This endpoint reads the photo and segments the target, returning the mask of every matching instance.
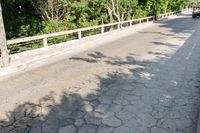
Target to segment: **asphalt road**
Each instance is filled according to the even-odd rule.
[[[152,26],[120,39],[76,55],[58,62],[32,70],[28,72],[13,76],[5,80],[0,81],[0,133],[14,132],[21,133],[27,132],[34,133],[133,133],[196,133],[199,108],[200,68],[200,19],[191,19],[190,14],[181,14],[173,19],[157,22]]]

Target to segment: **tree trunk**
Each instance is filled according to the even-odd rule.
[[[108,7],[107,6],[108,15],[109,13],[110,23],[114,23],[113,22],[112,10]]]
[[[107,10],[110,18],[110,23],[113,23],[113,18],[112,11],[109,6],[108,8],[107,6]],[[111,26],[110,30],[113,30],[113,26]]]
[[[0,43],[1,55],[3,66],[4,67],[5,67],[9,65],[9,57],[6,41],[6,36],[5,32],[3,19],[2,12],[1,1],[0,3]]]

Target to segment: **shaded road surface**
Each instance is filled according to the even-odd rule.
[[[0,133],[101,133],[195,133],[196,129],[198,115],[199,103],[200,73],[200,19],[193,19],[185,13],[175,18],[168,21],[159,22],[150,27],[137,32],[124,38],[88,51],[65,60],[18,75],[9,78],[9,81],[0,81],[0,108],[1,112],[0,129]],[[5,116],[4,112],[9,110]]]

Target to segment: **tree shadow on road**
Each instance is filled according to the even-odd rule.
[[[179,34],[185,34],[190,33],[188,34],[192,33],[197,30],[200,29],[199,21],[197,21],[194,19],[192,19],[192,15],[190,14],[181,14],[177,16],[181,16],[181,17],[170,19],[172,20],[163,21],[159,21],[154,23],[159,24],[159,27],[166,28],[171,29],[169,30],[173,33],[166,33],[166,30],[165,32],[161,31],[152,31],[138,32],[144,34],[150,34],[148,35],[154,34],[161,35],[159,36],[171,37],[177,39],[184,39],[188,38]],[[192,24],[194,26],[191,26],[191,22]]]
[[[155,42],[150,42],[154,44],[153,45],[166,46],[172,49],[173,48],[178,48],[178,46],[174,44],[168,43],[159,42],[153,41]]]
[[[116,128],[122,124],[122,119],[115,117],[115,112],[122,110],[123,106],[130,101],[123,99],[123,93],[120,94],[120,91],[125,93],[129,90],[130,91],[135,89],[133,85],[135,82],[130,79],[130,75],[125,73],[115,71],[117,72],[107,73],[106,78],[96,74],[96,77],[100,82],[99,88],[97,88],[95,93],[91,93],[84,97],[76,93],[77,92],[72,93],[64,92],[59,103],[56,102],[55,97],[55,92],[52,92],[40,99],[38,103],[32,103],[28,102],[20,105],[13,110],[7,113],[8,120],[0,120],[0,132],[3,133],[68,133],[74,133],[78,132],[85,133],[92,133],[109,131],[112,132]],[[71,58],[72,60],[85,61],[89,63],[95,63],[103,60],[107,63],[111,65],[115,65],[120,66],[137,64],[139,65],[143,65],[146,63],[137,61],[131,56],[127,56],[125,60],[119,57],[109,57],[100,52],[87,54],[93,58],[89,59],[81,58],[77,57]],[[134,69],[135,70],[130,69],[130,72],[138,73],[138,77],[140,72],[144,70],[142,68]],[[131,84],[128,89],[125,86],[125,84]],[[110,119],[115,119],[116,123],[108,120]],[[140,96],[134,96],[139,98]]]
[[[7,113],[8,120],[0,120],[0,132],[5,133],[59,133],[74,133],[78,132],[91,133],[110,131],[110,132],[122,124],[122,120],[116,117],[114,113],[120,112],[126,104],[131,104],[129,100],[123,98],[128,92],[133,91],[137,88],[134,85],[141,77],[140,73],[144,71],[148,67],[144,65],[150,65],[153,62],[138,61],[134,58],[134,54],[131,54],[125,58],[115,57],[111,57],[107,56],[102,53],[97,51],[97,52],[87,54],[90,58],[73,57],[71,60],[83,61],[88,63],[92,63],[103,62],[108,64],[112,66],[118,66],[123,67],[127,65],[137,65],[140,67],[133,69],[129,69],[130,72],[129,74],[120,71],[110,72],[107,73],[106,77],[101,77],[100,75],[96,75],[96,77],[100,82],[98,89],[97,87],[95,93],[91,93],[84,97],[77,93],[76,92],[72,93],[64,92],[59,103],[56,102],[55,97],[55,92],[52,92],[40,99],[38,103],[32,103],[28,102],[20,105],[13,110]],[[136,100],[140,100],[140,96],[133,93],[133,96]],[[108,120],[110,119],[116,119],[117,123]],[[141,82],[138,86],[145,87]],[[130,73],[134,73],[134,78],[132,74]]]
[[[124,58],[107,56],[101,52],[98,51],[88,54],[88,58],[75,57],[70,60],[83,61],[89,63],[103,62],[109,65],[124,68],[127,66],[133,66],[137,65],[139,67],[126,69],[130,72],[126,73],[122,71],[118,71],[107,73],[106,77],[101,77],[101,75],[96,75],[96,77],[100,82],[98,87],[95,93],[89,94],[85,97],[75,92],[73,93],[64,92],[59,103],[56,103],[54,97],[54,92],[51,93],[40,99],[38,103],[25,103],[19,106],[12,111],[8,113],[8,121],[0,121],[0,132],[5,133],[9,132],[26,133],[88,133],[123,132],[123,130],[119,127],[125,125],[130,132],[146,132],[153,131],[156,127],[159,132],[161,127],[163,131],[194,131],[195,125],[191,126],[187,129],[182,129],[180,126],[174,129],[172,125],[167,124],[169,120],[176,122],[175,121],[170,111],[174,109],[174,102],[162,103],[159,99],[166,98],[165,94],[174,97],[169,90],[173,91],[168,88],[163,88],[162,85],[169,83],[168,79],[162,83],[156,82],[161,78],[160,70],[162,68],[157,66],[162,58],[159,59],[160,61],[140,61],[135,59],[131,54]],[[196,113],[196,105],[188,107],[191,107],[192,113]],[[176,105],[176,107],[182,107],[178,111],[189,104],[184,102],[184,105]],[[159,115],[163,115],[163,119],[157,118]],[[189,123],[194,125],[195,119],[191,118],[194,122]],[[151,123],[151,127],[147,127],[149,122]],[[127,111],[127,107],[132,109]],[[164,72],[167,75],[168,70]],[[133,122],[128,122],[132,120]],[[150,53],[153,54],[158,54],[154,53]]]

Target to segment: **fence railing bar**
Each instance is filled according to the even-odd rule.
[[[56,37],[58,36],[67,35],[75,33],[78,33],[78,39],[80,39],[84,36],[82,36],[82,32],[96,29],[100,29],[102,35],[105,31],[105,28],[110,26],[114,26],[117,25],[117,29],[121,29],[123,24],[127,24],[126,23],[130,26],[134,25],[131,23],[135,22],[139,22],[139,24],[143,22],[144,21],[148,22],[150,21],[154,21],[155,17],[153,16],[148,16],[150,17],[146,17],[137,19],[129,20],[118,22],[107,24],[100,25],[96,26],[87,27],[85,28],[77,29],[66,31],[59,32],[47,34],[42,35],[38,35],[34,36],[21,38],[10,40],[7,41],[7,45],[22,43],[34,41],[41,40],[43,40],[43,44],[45,48],[46,47],[48,46],[48,38]],[[165,14],[161,14],[157,16],[161,18],[179,13],[181,11],[178,11],[174,12],[170,12]]]

